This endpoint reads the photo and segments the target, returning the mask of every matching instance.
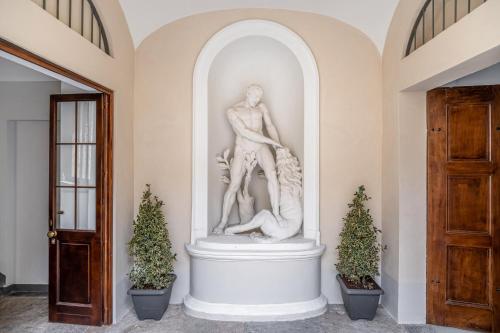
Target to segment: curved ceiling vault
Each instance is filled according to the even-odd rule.
[[[218,10],[245,8],[262,8],[283,9],[308,12],[329,16],[337,19],[355,27],[368,36],[382,53],[388,29],[397,4],[400,0],[274,0],[151,0],[143,1],[131,0],[119,0],[125,14],[135,46],[136,47],[149,35],[164,25],[181,18],[196,14]]]

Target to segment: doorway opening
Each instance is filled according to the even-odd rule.
[[[2,229],[0,257],[0,293],[3,297],[38,296],[38,303],[46,301],[48,321],[93,325],[112,324],[112,188],[113,152],[112,148],[113,126],[113,91],[33,54],[0,38],[0,181],[2,185],[0,193],[0,225]]]
[[[427,92],[427,172],[428,182],[427,195],[428,205],[427,258],[427,321],[432,324],[492,332],[500,331],[500,299],[499,295],[500,277],[500,175],[498,169],[500,162],[500,84],[500,63],[486,69]]]

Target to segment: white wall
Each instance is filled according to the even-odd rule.
[[[26,159],[41,157],[40,151],[32,152],[38,155],[27,155],[21,156],[19,161],[16,156],[16,149],[27,146],[26,140],[30,140],[29,136],[25,136],[26,132],[25,124],[21,126],[19,135],[17,132],[18,126],[23,121],[48,121],[50,95],[60,93],[60,82],[0,82],[0,231],[0,271],[7,276],[7,285],[14,283],[43,283],[47,276],[47,252],[43,250],[42,239],[46,246],[45,234],[47,229],[48,205],[41,202],[27,202],[18,203],[16,192],[20,185],[21,197],[25,195],[28,184],[17,184],[15,180],[22,178],[31,172],[27,166],[18,169],[15,162],[26,163]],[[29,228],[26,222],[33,217],[37,220],[34,228]],[[43,192],[44,183],[43,179],[38,184],[39,190]],[[40,144],[39,149],[43,149],[45,143],[39,142],[32,145]],[[41,213],[37,209],[45,205],[45,212]],[[46,216],[43,221],[37,221],[42,214]],[[33,262],[45,263],[45,266],[38,264],[34,267]],[[39,224],[44,223],[44,232],[40,234],[42,228]],[[44,147],[48,149],[48,138]],[[43,275],[45,279],[35,278]],[[48,155],[45,163],[48,165]],[[19,173],[16,178],[16,168]],[[16,241],[21,242],[18,247]],[[28,255],[30,261],[26,262]]]
[[[16,155],[15,161],[16,199],[16,240],[15,257],[16,263],[15,284],[48,284],[48,245],[46,236],[48,220],[49,183],[48,179],[49,169],[49,120],[23,120],[15,121],[16,133],[15,149]]]
[[[209,231],[217,224],[221,217],[222,199],[227,186],[218,180],[223,173],[217,165],[214,157],[221,154],[227,148],[231,148],[231,157],[234,151],[234,134],[226,116],[226,110],[233,105],[245,99],[246,87],[254,83],[260,85],[264,90],[263,101],[269,109],[273,122],[277,129],[280,137],[281,143],[290,148],[297,156],[302,166],[303,158],[303,80],[302,71],[296,58],[288,48],[279,42],[270,38],[253,36],[240,39],[225,47],[217,56],[212,65],[209,76],[208,157],[208,186],[209,190],[208,201],[208,215]],[[255,205],[256,211],[271,208],[267,189],[267,181],[256,174],[259,167],[255,167],[249,193],[255,198]],[[237,205],[234,205],[229,223],[238,222]]]
[[[420,323],[425,316],[426,300],[426,214],[427,210],[426,203],[426,178],[427,174],[426,163],[426,146],[427,142],[426,119],[426,101],[425,92],[408,92],[400,94],[400,105],[406,106],[400,110],[399,118],[400,130],[399,140],[401,147],[409,147],[400,150],[399,199],[399,237],[400,241],[398,258],[400,258],[399,264],[398,317],[406,323]]]

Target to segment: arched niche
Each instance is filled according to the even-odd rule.
[[[319,223],[319,76],[316,61],[310,49],[301,37],[286,27],[274,22],[263,20],[245,20],[230,25],[215,34],[205,45],[198,57],[193,74],[193,152],[191,244],[195,244],[196,240],[207,237],[209,233],[208,212],[208,165],[213,162],[213,158],[208,155],[209,75],[214,61],[221,51],[229,45],[236,41],[246,37],[266,37],[277,41],[287,47],[296,58],[302,71],[303,83],[303,159],[304,215],[304,238],[314,239],[318,245],[320,240]]]
[[[304,140],[303,131],[304,107],[302,70],[294,54],[284,45],[280,42],[270,38],[261,36],[250,36],[241,38],[229,44],[219,52],[212,64],[209,75],[208,107],[208,195],[207,220],[209,233],[219,222],[222,214],[221,210],[224,195],[228,185],[220,181],[221,176],[228,173],[222,170],[214,157],[221,155],[226,149],[230,149],[230,157],[234,152],[235,134],[228,120],[226,111],[233,105],[245,99],[246,88],[251,84],[257,83],[264,89],[262,100],[270,111],[270,115],[279,135],[281,143],[287,147],[299,159],[300,165],[303,165],[303,144]],[[263,209],[272,210],[268,190],[267,178],[257,175],[261,167],[256,167],[252,174],[249,190],[255,201],[255,211],[259,213]],[[234,204],[229,219],[229,225],[239,223],[238,205]]]

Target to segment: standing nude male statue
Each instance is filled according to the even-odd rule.
[[[213,230],[215,234],[221,234],[226,226],[231,209],[235,201],[236,194],[240,188],[242,180],[245,174],[245,157],[249,154],[254,154],[258,164],[263,169],[267,182],[268,188],[273,214],[278,221],[282,221],[279,210],[280,196],[279,184],[276,173],[276,167],[274,158],[269,147],[271,145],[276,148],[281,148],[278,133],[270,117],[269,112],[265,105],[261,101],[263,90],[259,85],[252,85],[247,88],[245,100],[231,107],[227,112],[227,117],[236,135],[235,147],[233,159],[230,171],[230,182],[224,196],[221,221]],[[263,136],[263,122],[270,137]]]

